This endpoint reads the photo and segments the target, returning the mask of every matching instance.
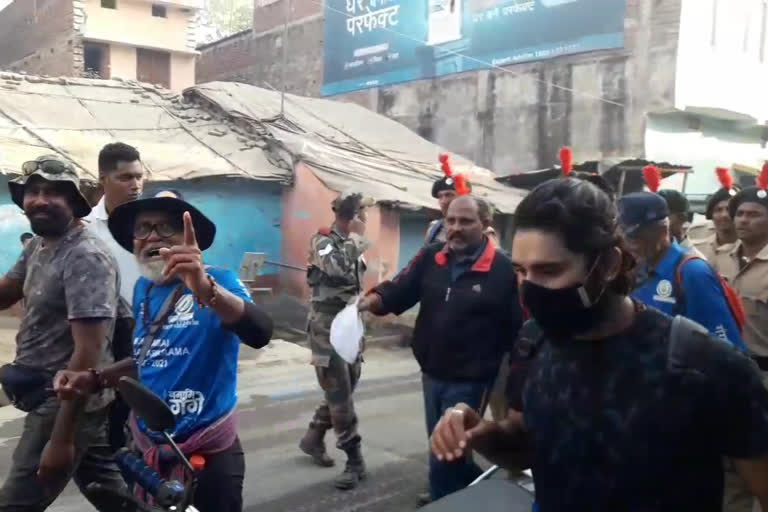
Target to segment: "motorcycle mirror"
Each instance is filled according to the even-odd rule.
[[[118,389],[122,397],[137,416],[144,420],[149,429],[158,432],[162,432],[173,429],[176,424],[174,416],[172,412],[164,401],[147,388],[135,380],[129,377],[122,377],[118,382]]]

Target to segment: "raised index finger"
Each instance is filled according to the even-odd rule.
[[[188,246],[197,246],[197,242],[194,228],[191,216],[189,212],[184,212],[183,216],[184,228],[184,244]]]

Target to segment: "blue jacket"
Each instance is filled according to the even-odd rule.
[[[698,259],[687,262],[682,268],[682,294],[684,302],[681,309],[676,296],[679,292],[676,280],[676,271],[679,264],[688,253],[677,242],[673,242],[655,269],[641,269],[640,275],[645,276],[632,294],[632,297],[669,315],[682,315],[704,326],[715,337],[729,342],[740,349],[745,350],[738,328],[718,277],[714,270],[706,261]]]

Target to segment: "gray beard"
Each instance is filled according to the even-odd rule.
[[[165,280],[163,274],[165,268],[165,261],[157,261],[143,262],[139,261],[138,264],[141,275],[154,283],[159,283]]]

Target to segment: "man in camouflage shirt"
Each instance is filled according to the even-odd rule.
[[[335,352],[330,342],[330,329],[334,318],[356,296],[361,293],[366,265],[362,255],[371,244],[365,237],[365,207],[373,205],[372,200],[364,200],[360,194],[344,194],[332,203],[336,221],[331,227],[321,229],[311,239],[307,281],[312,290],[308,327],[312,358],[311,363],[315,366],[318,381],[325,394],[325,399],[316,410],[307,432],[300,442],[300,449],[312,457],[316,464],[325,467],[334,466],[334,461],[327,455],[323,436],[332,427],[337,435],[337,447],[346,452],[348,459],[344,472],[335,480],[335,487],[345,490],[354,488],[365,476],[365,467],[360,450],[361,439],[357,430],[358,423],[352,396],[361,374],[361,357],[353,364],[349,364]]]
[[[17,338],[16,360],[0,370],[3,388],[17,407],[27,412],[22,435],[14,452],[10,472],[0,491],[0,511],[38,511],[46,509],[64,489],[72,477],[82,491],[93,481],[113,490],[125,489],[120,472],[111,460],[111,451],[107,441],[106,408],[113,396],[106,392],[70,402],[60,403],[52,392],[52,376],[61,369],[87,370],[110,363],[112,359],[110,348],[119,296],[119,280],[116,263],[103,242],[89,234],[80,221],[92,209],[79,191],[79,179],[73,167],[56,156],[45,156],[24,164],[22,177],[9,183],[11,197],[25,212],[36,236],[25,248],[19,260],[7,275],[0,279],[0,308],[5,309],[22,299],[27,303]],[[119,499],[91,499],[98,510],[120,511]]]

